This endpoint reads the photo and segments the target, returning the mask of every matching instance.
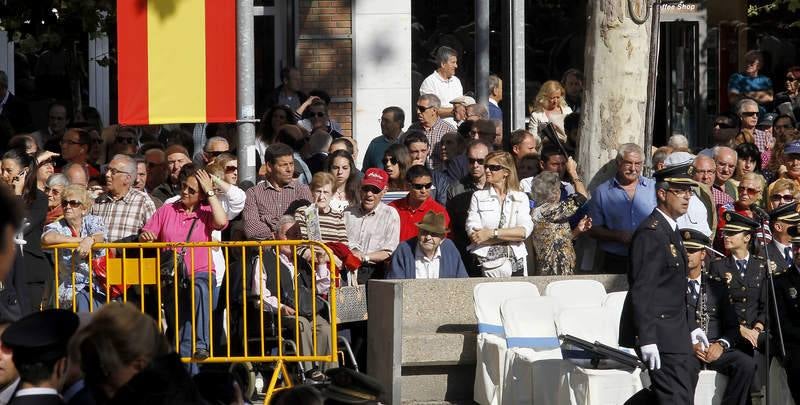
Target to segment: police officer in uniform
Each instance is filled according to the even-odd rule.
[[[707,249],[711,247],[711,240],[702,233],[693,229],[680,229],[688,257],[687,313],[690,329],[702,328],[711,343],[705,350],[697,343],[694,348],[695,360],[695,370],[692,374],[693,387],[696,387],[700,370],[705,369],[714,370],[724,375],[728,376],[729,380],[722,398],[722,404],[746,404],[749,396],[751,382],[757,367],[753,358],[732,347],[731,342],[735,342],[739,332],[736,315],[729,300],[726,286],[723,281],[710,275],[703,270]]]
[[[722,230],[725,249],[731,253],[728,257],[711,263],[709,272],[713,276],[724,281],[728,289],[728,297],[737,316],[739,332],[734,346],[749,356],[754,357],[765,348],[766,341],[765,326],[768,312],[766,274],[768,266],[764,258],[750,254],[752,233],[760,226],[757,222],[741,214],[728,210],[724,215],[726,223]],[[751,392],[760,392],[761,383],[757,373],[752,382]]]
[[[769,218],[772,237],[772,242],[767,244],[767,248],[770,261],[775,263],[775,273],[783,273],[785,270],[793,265],[793,255],[791,247],[791,237],[788,232],[790,228],[796,225],[800,222],[800,214],[798,214],[798,202],[793,202],[781,206],[769,212]]]
[[[787,376],[788,384],[795,403],[800,404],[800,229],[793,227],[788,230],[792,238],[793,258],[793,265],[785,272],[774,278],[776,299],[778,308],[778,314],[783,334],[785,353],[783,363]]]
[[[694,392],[691,375],[693,370],[693,344],[699,341],[707,348],[708,342],[701,328],[690,329],[686,314],[687,290],[687,256],[675,220],[687,211],[694,183],[689,176],[689,165],[668,167],[655,173],[657,206],[654,210],[640,225],[633,235],[629,255],[630,265],[628,274],[629,292],[624,303],[620,326],[619,344],[624,347],[633,347],[650,371],[651,386],[648,403],[671,404],[689,404],[693,402]],[[637,394],[628,403],[642,400],[645,396]]]
[[[9,404],[14,405],[57,405],[65,403],[59,393],[63,385],[68,366],[67,353],[68,341],[80,325],[78,316],[70,311],[58,309],[51,309],[31,314],[10,325],[2,335],[2,344],[12,350],[14,364],[20,376],[20,382],[17,391]]]

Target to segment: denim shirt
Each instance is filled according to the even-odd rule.
[[[632,232],[636,230],[641,222],[651,214],[657,204],[655,188],[655,182],[651,179],[640,176],[632,200],[628,197],[627,193],[618,182],[616,176],[600,184],[592,193],[592,197],[590,201],[590,214],[593,226],[602,226],[613,231],[623,231]],[[598,245],[603,251],[614,254],[624,256],[628,255],[628,246],[619,242],[605,241],[598,241]]]

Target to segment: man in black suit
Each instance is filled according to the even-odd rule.
[[[778,207],[769,212],[769,219],[772,237],[772,242],[767,244],[767,251],[770,262],[775,263],[775,274],[782,273],[793,264],[793,258],[791,238],[788,232],[789,228],[795,226],[800,220],[800,216],[797,212],[798,206],[798,202],[793,202]],[[762,248],[762,255],[764,254]]]
[[[756,370],[756,364],[753,358],[732,347],[738,335],[738,325],[736,315],[727,295],[726,285],[722,280],[711,276],[703,270],[707,248],[711,247],[711,241],[707,236],[693,229],[681,229],[680,231],[688,257],[687,315],[691,329],[700,327],[705,331],[710,343],[707,349],[698,344],[694,347],[696,360],[693,364],[696,370],[692,373],[693,387],[696,387],[700,372],[703,368],[719,372],[729,378],[722,400],[722,404],[746,404],[749,397],[749,388]]]
[[[624,304],[620,326],[619,344],[624,347],[635,347],[639,356],[648,367],[651,381],[649,403],[670,404],[689,404],[693,402],[694,392],[691,379],[693,343],[702,342],[707,347],[708,342],[701,328],[691,330],[686,316],[687,288],[687,255],[677,228],[676,219],[687,212],[694,182],[689,178],[689,164],[666,168],[655,173],[657,205],[649,217],[644,220],[633,235],[629,255],[630,265],[628,273],[629,291]]]
[[[789,231],[792,238],[793,258],[793,265],[785,272],[775,277],[775,291],[779,317],[782,330],[785,350],[785,355],[782,362],[787,374],[788,385],[795,403],[800,403],[800,292],[800,245],[800,229],[792,227]]]
[[[57,309],[51,309],[29,315],[10,325],[2,335],[2,344],[12,350],[14,364],[20,375],[19,388],[9,404],[14,405],[55,405],[64,403],[58,392],[63,388],[64,378],[68,369],[67,350],[68,342],[79,326],[79,317],[70,311]]]

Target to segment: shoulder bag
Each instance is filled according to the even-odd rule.
[[[177,268],[179,272],[178,276],[180,285],[182,287],[187,287],[188,283],[187,276],[188,270],[185,263],[184,257],[186,249],[184,246],[176,255],[175,249],[168,250],[161,253],[160,270],[162,288],[171,288],[175,279],[175,269]],[[199,217],[196,217],[192,222],[191,226],[187,235],[185,242],[189,242],[189,241]],[[177,266],[176,266],[175,262],[177,259]]]

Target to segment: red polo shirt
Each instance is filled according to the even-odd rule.
[[[416,209],[410,207],[408,203],[408,197],[391,202],[393,203],[388,204],[396,209],[400,218],[400,242],[416,237],[419,233],[416,224],[422,221],[425,214],[429,211],[433,211],[437,213],[443,213],[445,217],[445,224],[449,229],[450,219],[445,207],[438,203],[430,197],[426,200]]]

